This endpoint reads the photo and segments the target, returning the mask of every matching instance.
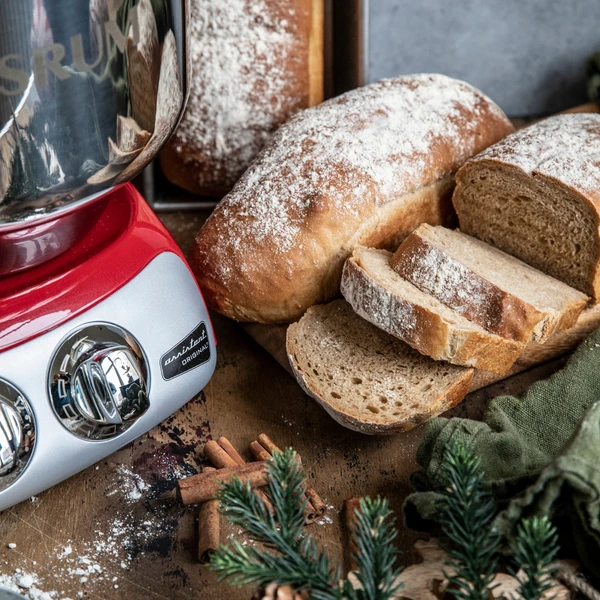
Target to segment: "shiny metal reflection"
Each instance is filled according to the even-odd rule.
[[[175,127],[182,112],[186,89],[185,0],[1,0],[0,5],[0,225],[42,219],[73,207],[100,191],[129,180],[142,170],[158,152]]]
[[[109,324],[95,324],[78,330],[70,335],[58,348],[51,363],[48,386],[54,412],[64,426],[74,434],[86,439],[99,440],[112,438],[127,430],[149,407],[148,391],[149,387],[147,364],[140,347],[133,337],[123,329]]]
[[[35,419],[29,403],[19,390],[7,381],[0,379],[0,490],[9,486],[23,473],[32,455],[35,442]]]

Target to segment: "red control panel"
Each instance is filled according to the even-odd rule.
[[[154,213],[134,187],[126,183],[90,203],[89,215],[94,221],[73,246],[57,256],[37,266],[0,278],[0,352],[29,340],[54,328],[97,304],[133,279],[160,253],[171,252],[185,259],[180,249]],[[87,210],[85,204],[77,210]]]

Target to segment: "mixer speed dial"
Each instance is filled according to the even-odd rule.
[[[62,342],[53,359],[49,375],[49,394],[55,414],[64,426],[75,435],[92,440],[102,440],[114,437],[128,429],[149,408],[148,389],[148,371],[146,361],[139,345],[130,333],[114,325],[102,323],[86,326],[71,334]]]
[[[23,395],[12,384],[0,379],[0,491],[14,482],[25,469],[32,455],[35,441],[35,423],[33,413],[29,404]]]

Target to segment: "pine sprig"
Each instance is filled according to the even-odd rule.
[[[232,523],[241,527],[255,540],[262,543],[265,549],[245,546],[234,540],[230,546],[222,546],[213,554],[209,567],[218,573],[220,581],[226,579],[234,586],[246,585],[265,586],[272,583],[291,586],[295,591],[308,591],[313,600],[390,600],[399,588],[397,580],[401,570],[394,568],[396,552],[392,545],[396,532],[387,501],[362,499],[353,538],[357,548],[357,589],[347,580],[341,581],[341,566],[334,566],[326,554],[320,551],[312,537],[304,532],[304,520],[306,480],[294,451],[289,449],[282,453],[275,453],[268,465],[268,482],[266,489],[273,507],[272,511],[267,508],[256,492],[239,480],[223,485],[218,495],[222,512]]]
[[[479,458],[475,456],[471,448],[461,444],[455,444],[448,449],[444,456],[442,467],[445,488],[443,497],[439,505],[440,524],[445,535],[449,540],[445,548],[450,558],[448,564],[455,573],[449,577],[450,585],[448,591],[459,600],[488,600],[492,587],[492,582],[497,572],[500,537],[490,526],[495,513],[495,503],[492,495],[486,488]]]
[[[516,539],[513,548],[513,562],[517,568],[523,571],[524,577],[519,588],[519,593],[523,600],[539,600],[553,585],[552,576],[553,572],[552,563],[558,551],[558,532],[546,516],[541,518],[535,517],[523,520],[518,526]]]
[[[395,524],[387,499],[378,498],[374,500],[367,498],[360,499],[360,510],[356,510],[356,529],[352,533],[357,550],[354,557],[357,565],[357,572],[356,577],[360,585],[355,595],[350,595],[351,591],[347,589],[348,597],[360,600],[386,600],[393,597],[402,586],[397,581],[402,569],[394,569],[397,551],[393,545],[393,541],[397,535]]]
[[[255,540],[264,544],[268,549],[277,551],[279,556],[256,548],[246,548],[236,541],[229,548],[222,545],[212,557],[209,567],[220,575],[220,580],[228,578],[233,585],[255,584],[261,586],[274,582],[280,585],[290,585],[299,591],[309,588],[316,599],[329,600],[340,598],[332,589],[330,581],[339,579],[340,573],[334,573],[327,556],[320,554],[310,535],[303,538],[305,477],[299,466],[296,453],[289,449],[283,453],[275,453],[268,466],[268,482],[266,490],[271,499],[274,511],[269,510],[251,487],[237,479],[223,486],[218,494],[221,510],[230,522],[241,527]]]

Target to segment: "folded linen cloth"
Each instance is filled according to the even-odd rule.
[[[422,530],[434,516],[441,486],[441,465],[446,448],[458,441],[469,444],[480,458],[487,478],[503,508],[493,523],[510,541],[521,518],[534,515],[567,518],[580,559],[593,574],[600,576],[600,439],[600,389],[600,329],[580,345],[565,367],[546,380],[536,383],[520,396],[501,396],[492,401],[483,421],[437,418],[426,426],[423,439],[416,455],[420,467],[410,479],[415,492],[406,499],[405,518],[408,526]]]

